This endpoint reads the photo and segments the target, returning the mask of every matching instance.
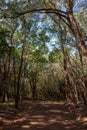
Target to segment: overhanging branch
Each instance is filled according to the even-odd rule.
[[[23,15],[25,15],[31,13],[36,13],[34,12],[39,13],[53,13],[59,15],[61,15],[61,17],[67,17],[67,13],[63,11],[51,8],[46,9],[46,8],[42,9],[36,9],[30,10],[23,12],[16,12],[16,16],[8,16],[4,14],[2,17],[7,18],[17,18]]]
[[[7,16],[5,15],[3,16],[4,18],[12,18],[15,19],[15,18],[21,17],[22,15],[25,15],[30,13],[46,13],[47,15],[48,13],[53,13],[53,14],[56,14],[72,30],[71,26],[69,25],[69,23],[67,22],[68,21],[68,15],[67,12],[62,11],[57,9],[49,8],[47,9],[47,8],[43,8],[43,9],[33,9],[33,10],[29,10],[24,12],[16,12],[16,16]],[[65,20],[65,19],[67,19]],[[66,20],[67,20],[67,21]]]

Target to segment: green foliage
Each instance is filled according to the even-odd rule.
[[[20,79],[19,83],[21,88],[20,93],[24,93],[20,96],[25,96],[21,98],[31,97],[32,93],[33,85],[35,89],[36,97],[41,97],[42,99],[47,98],[45,99],[61,98],[61,99],[65,98],[65,88],[70,90],[68,92],[73,94],[73,90],[75,93],[75,88],[76,86],[77,96],[79,95],[79,87],[82,93],[84,91],[85,98],[86,96],[85,92],[86,88],[85,82],[86,82],[84,74],[87,75],[87,68],[84,62],[82,67],[79,54],[77,43],[75,37],[70,29],[71,27],[71,23],[69,28],[64,22],[64,21],[69,24],[70,21],[68,21],[65,4],[63,0],[59,1],[55,0],[39,0],[25,1],[17,0],[15,1],[11,0],[6,1],[0,1],[1,8],[0,15],[2,18],[0,21],[0,25],[3,25],[0,28],[0,85],[3,86],[3,89],[7,88],[14,96],[17,89],[18,74],[20,74]],[[86,42],[87,40],[87,29],[86,25],[87,21],[85,17],[87,12],[86,8],[82,9],[83,2],[80,1],[80,5],[77,8],[76,12],[73,11],[75,17],[78,22],[78,26],[79,30],[83,35]],[[44,7],[45,11],[35,12],[38,9],[43,9]],[[66,70],[64,70],[64,60],[66,60]],[[16,19],[4,19],[7,17],[11,17]],[[76,57],[75,52],[79,55]],[[80,12],[77,11],[80,7]],[[61,17],[64,20],[60,20]],[[22,64],[20,68],[20,66],[22,60]],[[79,2],[74,2],[77,4]],[[50,50],[51,46],[53,48]],[[21,69],[19,73],[19,68]],[[80,81],[82,83],[77,83]],[[80,96],[78,97],[82,100]],[[74,11],[76,10],[73,8]],[[33,11],[31,10],[36,9]],[[71,88],[72,85],[72,90]],[[14,86],[14,91],[13,89]]]
[[[60,51],[59,53],[57,48],[55,51],[54,49],[51,53],[50,51],[49,57],[49,61],[52,63],[56,63],[60,60],[58,58]]]
[[[9,36],[9,31],[8,30],[4,28],[0,28],[0,54],[4,54],[9,52],[10,46],[8,44],[7,40]]]

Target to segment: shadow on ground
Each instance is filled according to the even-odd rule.
[[[0,110],[0,130],[87,130],[87,120],[86,111],[84,112],[82,107],[79,107],[79,108],[75,110],[76,109],[69,109],[69,105],[67,105],[63,102],[35,102],[31,103],[33,102],[25,104],[23,104],[24,108],[19,110],[9,109],[11,110]],[[26,106],[28,107],[25,108],[25,106]]]

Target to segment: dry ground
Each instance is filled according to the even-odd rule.
[[[75,109],[71,104],[67,104],[63,102],[46,102],[42,101],[44,102],[29,102],[23,105],[22,109],[16,110],[11,108],[7,110],[0,109],[0,130],[87,130],[87,110],[82,106],[79,107]]]

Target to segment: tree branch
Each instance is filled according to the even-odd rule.
[[[51,8],[47,8],[49,9],[43,8],[45,9],[36,9],[30,10],[23,12],[16,12],[17,15],[15,16],[7,16],[4,14],[5,15],[1,17],[8,18],[17,18],[23,15],[30,13],[36,13],[34,12],[39,13],[52,13],[57,14],[62,16],[60,17],[67,17],[67,13],[63,11]]]

